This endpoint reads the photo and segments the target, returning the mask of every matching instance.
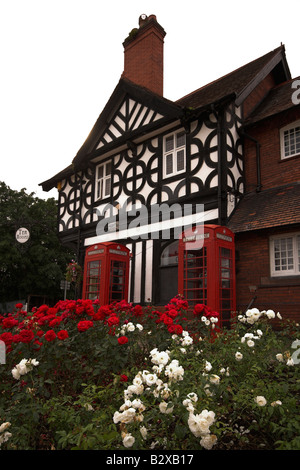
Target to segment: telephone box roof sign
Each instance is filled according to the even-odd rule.
[[[179,246],[182,246],[182,250],[198,250],[202,248],[205,244],[217,239],[221,240],[226,241],[230,243],[234,242],[234,234],[231,230],[226,227],[217,225],[208,224],[204,225],[200,225],[193,228],[189,229],[182,233],[182,235],[179,241]]]
[[[113,253],[121,256],[128,255],[129,257],[130,250],[125,246],[119,243],[111,242],[102,242],[104,243],[100,243],[89,246],[86,250],[86,255],[90,256],[97,255],[102,255],[105,253]]]
[[[218,238],[218,239],[230,242],[230,243],[234,241],[234,234],[231,230],[226,227],[217,225],[208,224],[199,226],[195,228],[186,230],[182,235],[179,243],[184,245],[189,244],[188,249],[193,249],[198,249],[202,247],[205,239],[213,239]]]

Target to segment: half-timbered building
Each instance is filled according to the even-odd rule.
[[[254,112],[271,90],[291,79],[283,45],[278,48],[176,101],[170,101],[163,96],[163,48],[165,32],[154,15],[148,17],[141,15],[138,28],[134,29],[124,41],[124,71],[89,135],[70,165],[59,173],[41,184],[45,191],[58,187],[58,228],[61,241],[73,247],[85,271],[82,296],[92,298],[99,297],[104,285],[103,277],[105,258],[110,264],[111,281],[104,287],[110,294],[108,301],[117,300],[124,296],[133,303],[163,305],[180,291],[192,302],[215,303],[214,308],[222,313],[224,324],[229,319],[230,311],[240,307],[235,302],[235,227],[239,231],[237,217],[239,205],[246,201],[245,194],[251,189],[246,180],[248,174],[259,173],[257,160],[245,162],[245,149],[250,140],[246,137],[245,124],[253,124]],[[175,234],[192,223],[192,237],[184,239],[197,244],[186,248]],[[246,294],[241,301],[243,309],[247,301]],[[123,279],[128,269],[126,289]]]

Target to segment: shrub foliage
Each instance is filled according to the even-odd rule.
[[[218,327],[218,314],[204,305],[197,305],[191,312],[186,301],[177,296],[163,309],[128,304],[124,301],[101,307],[96,301],[82,299],[61,301],[54,307],[45,305],[26,313],[21,304],[17,304],[14,312],[0,316],[0,340],[6,351],[5,363],[0,364],[0,446],[2,450],[45,449],[108,449],[221,450],[276,449],[291,450],[300,449],[300,405],[299,396],[300,382],[299,325],[286,321],[272,311],[252,309],[234,319],[230,329],[220,331]],[[281,327],[275,330],[272,325],[275,316],[280,317]]]

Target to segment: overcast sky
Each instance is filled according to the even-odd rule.
[[[1,71],[0,104],[0,136],[1,180],[16,191],[24,188],[42,198],[57,197],[57,191],[43,192],[39,184],[48,179],[69,165],[86,138],[117,84],[123,70],[123,41],[131,30],[137,26],[140,14],[155,14],[159,22],[166,32],[164,54],[164,97],[175,100],[278,47],[282,42],[285,46],[287,58],[293,79],[300,75],[299,0],[288,0],[284,2],[265,0],[246,2],[235,0],[216,0],[212,2],[197,0],[150,0],[105,1],[97,0],[0,0],[0,48]]]

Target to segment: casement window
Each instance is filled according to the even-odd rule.
[[[164,177],[166,178],[185,172],[186,166],[186,143],[185,132],[181,131],[165,136],[164,141],[164,152],[163,156],[164,172]]]
[[[96,167],[95,194],[95,200],[98,200],[103,199],[110,196],[111,188],[111,162],[108,162],[100,164]]]
[[[273,237],[270,240],[270,250],[271,272],[271,276],[283,276],[300,275],[300,233],[293,234],[289,234]]]
[[[300,154],[300,120],[290,124],[286,126],[280,130],[281,154],[281,159],[289,158]]]

